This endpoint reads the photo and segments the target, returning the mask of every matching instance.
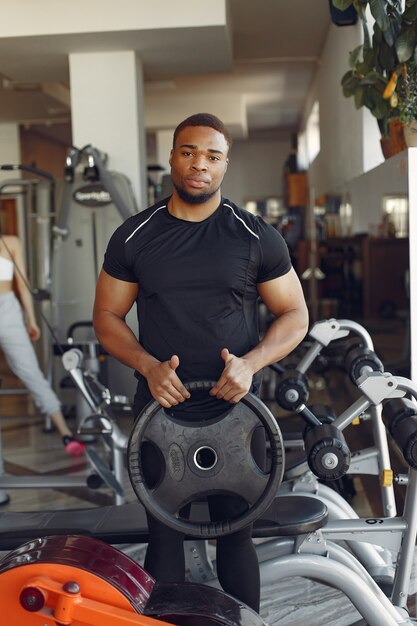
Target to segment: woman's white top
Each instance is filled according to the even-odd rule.
[[[11,260],[4,257],[0,256],[0,281],[8,281],[12,280],[14,271],[14,266],[12,261]]]

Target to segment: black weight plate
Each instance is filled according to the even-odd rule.
[[[130,437],[128,447],[128,468],[132,487],[144,506],[155,517],[167,525],[188,535],[202,537],[218,536],[234,532],[253,522],[267,509],[275,496],[283,475],[283,443],[281,433],[276,421],[269,409],[255,396],[250,393],[222,416],[203,421],[180,420],[172,417],[156,402],[151,402],[137,418]],[[237,495],[247,502],[248,509],[236,518],[215,522],[193,522],[180,517],[180,511],[185,505],[214,494]],[[159,458],[163,459],[163,470],[158,484],[148,487],[141,465],[141,444],[146,441],[157,449]],[[251,454],[251,435],[258,426],[263,426],[270,446],[270,469],[265,473],[258,467]],[[214,384],[211,380],[186,384],[188,390],[210,390]]]

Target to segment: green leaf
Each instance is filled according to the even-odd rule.
[[[372,70],[374,69],[375,65],[375,53],[373,49],[372,49],[365,52],[363,62],[360,66],[361,69],[359,69],[359,63],[357,68],[363,75],[367,74]]]
[[[402,18],[403,22],[410,24],[416,19],[417,19],[417,1],[410,4],[406,9],[403,14]]]
[[[352,70],[348,70],[343,76],[341,81],[341,85],[343,86],[347,83],[353,78],[354,78],[354,74],[353,74]]]
[[[343,94],[345,98],[349,98],[350,97],[355,96],[356,92],[358,88],[358,84],[356,82],[353,87],[352,85],[352,88],[349,88],[343,87]]]
[[[390,47],[394,46],[396,38],[398,35],[400,31],[400,23],[393,20],[390,20],[388,28],[383,32],[383,37],[386,42]]]
[[[332,0],[332,3],[334,7],[342,11],[346,10],[353,2],[353,0]]]
[[[404,63],[408,61],[413,55],[415,50],[416,38],[416,32],[414,28],[410,28],[402,33],[397,39],[395,43],[395,48],[397,53],[398,59],[400,63]]]
[[[375,43],[379,44],[382,42],[383,38],[383,34],[377,23],[375,21],[373,28],[373,45],[375,48]]]
[[[363,105],[367,107],[376,118],[381,119],[387,116],[389,112],[389,104],[383,99],[381,94],[372,87],[369,86],[364,88],[363,101]]]
[[[358,87],[355,92],[354,95],[354,100],[356,109],[358,109],[362,107],[364,103],[364,95],[365,91],[363,87]]]
[[[381,29],[383,33],[389,29],[390,23],[387,13],[387,4],[386,0],[369,0],[369,4],[371,13],[374,18]]]
[[[397,58],[396,54],[395,49],[389,46],[384,39],[381,43],[378,55],[378,62],[382,68],[386,70],[389,75],[393,71],[397,65]]]
[[[380,82],[381,78],[378,72],[369,72],[364,78],[359,81],[360,86],[361,85],[376,85]]]
[[[355,94],[357,88],[359,83],[357,79],[352,75],[352,72],[348,72],[342,79],[342,83],[343,95],[346,97],[350,97]]]
[[[356,65],[358,61],[363,48],[363,46],[359,45],[350,52],[349,53],[349,67],[353,69]]]
[[[369,31],[367,23],[366,14],[364,10],[361,10],[359,14],[360,16],[362,26],[364,41],[363,47],[365,51],[371,48],[371,43]]]

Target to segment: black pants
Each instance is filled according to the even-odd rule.
[[[256,551],[251,537],[252,525],[237,532],[217,538],[216,552],[217,570],[218,579],[224,591],[259,612],[260,594],[260,581],[259,566]],[[185,578],[184,535],[166,526],[147,513],[149,532],[149,541],[144,565],[146,570],[157,580],[163,582],[184,582]],[[233,512],[233,497],[219,496],[209,496],[210,517],[212,521],[222,520],[229,517],[233,517],[242,512],[242,503],[238,502]]]
[[[252,526],[248,526],[236,532],[217,538],[216,553],[217,573],[219,581],[224,591],[243,602],[259,613],[260,595],[260,578],[258,558],[252,539]],[[146,570],[159,582],[185,582],[184,534],[174,530],[162,523],[147,512],[149,535],[149,541],[144,564]],[[208,502],[211,522],[235,517],[243,512],[247,507],[238,496],[217,495],[208,497]],[[147,484],[151,487],[158,482],[160,475],[160,462],[153,446],[142,444],[141,455],[142,466]],[[256,429],[252,444],[252,453],[260,467],[264,467],[266,447],[264,429]],[[139,413],[141,407],[136,407],[135,416]],[[185,511],[180,514],[186,517]]]

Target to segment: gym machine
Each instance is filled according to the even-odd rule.
[[[1,504],[5,504],[10,500],[4,489],[33,489],[48,488],[52,489],[67,488],[83,488],[98,489],[104,484],[115,493],[115,504],[121,504],[125,502],[123,485],[124,469],[124,457],[127,444],[127,438],[119,428],[116,422],[112,417],[110,408],[111,396],[108,390],[99,382],[97,378],[82,368],[83,354],[79,349],[74,348],[65,352],[62,357],[63,366],[73,380],[76,387],[83,396],[90,409],[90,413],[85,417],[79,428],[81,434],[88,434],[99,435],[100,440],[110,454],[110,460],[107,464],[93,447],[86,447],[86,455],[89,461],[90,469],[87,475],[80,476],[26,475],[21,477],[5,474],[1,433],[0,428],[0,492],[2,496]]]
[[[67,159],[61,209],[57,215],[55,210],[56,182],[50,174],[34,167],[22,165],[2,165],[0,169],[10,171],[22,170],[41,178],[13,179],[1,181],[0,194],[17,198],[19,223],[28,265],[28,273],[34,286],[31,290],[42,318],[51,333],[43,333],[40,358],[45,375],[51,381],[55,378],[52,352],[59,357],[60,373],[66,372],[63,362],[65,351],[75,346],[73,334],[80,327],[89,329],[90,339],[75,344],[83,353],[77,367],[78,375],[69,372],[75,392],[78,426],[89,417],[91,430],[91,408],[94,412],[97,407],[91,396],[87,399],[80,385],[89,373],[98,376],[100,367],[97,342],[93,334],[91,322],[74,322],[68,329],[65,343],[56,338],[63,332],[58,323],[60,306],[58,286],[70,285],[69,276],[81,285],[87,269],[76,273],[74,264],[81,259],[80,249],[96,251],[94,262],[95,273],[86,291],[88,317],[91,317],[93,293],[98,272],[98,259],[105,249],[98,249],[100,241],[103,247],[111,233],[120,221],[138,210],[127,179],[120,174],[107,172],[104,163],[106,158],[89,145],[80,150],[72,149]],[[106,406],[106,415],[101,417],[100,428],[96,425],[95,430],[111,455],[110,469],[91,447],[86,451],[91,471],[87,477],[8,476],[4,474],[3,452],[0,438],[0,501],[3,505],[10,500],[3,488],[49,488],[84,487],[97,488],[104,482],[114,491],[117,505],[125,501],[122,485],[122,450],[126,443],[113,419],[109,418],[110,407]],[[74,215],[77,201],[93,226],[84,230],[73,231],[80,228],[80,214]],[[124,408],[129,408],[126,395],[111,395],[110,402],[117,401]],[[1,395],[28,392],[20,389],[0,389]],[[56,276],[54,272],[63,262],[69,274]],[[74,242],[77,249],[72,248],[65,257],[65,243]],[[85,234],[92,236],[91,245],[83,246]],[[53,429],[48,416],[45,423],[45,431]],[[82,178],[83,188],[78,184]],[[53,326],[48,322],[53,318]],[[82,173],[77,171],[84,166]],[[89,260],[83,259],[87,266]]]
[[[151,511],[171,527],[186,532],[188,537],[203,539],[228,533],[254,520],[254,536],[270,540],[257,546],[263,583],[294,576],[309,578],[338,589],[348,597],[369,626],[415,625],[415,620],[407,615],[406,606],[417,527],[417,403],[417,386],[407,379],[382,372],[367,372],[358,381],[360,397],[334,421],[334,427],[342,432],[358,414],[381,402],[396,400],[409,393],[414,400],[405,415],[395,406],[388,412],[389,428],[409,465],[408,476],[397,476],[396,481],[407,489],[403,516],[339,521],[329,521],[324,503],[307,495],[275,496],[283,471],[283,441],[277,424],[264,405],[250,394],[225,415],[193,428],[183,424],[183,438],[167,442],[161,427],[161,414],[165,411],[155,403],[150,403],[134,426],[128,446],[129,471],[133,488]],[[94,559],[82,560],[92,552],[81,541],[79,535],[115,544],[130,541],[145,542],[147,537],[144,509],[138,501],[120,506],[80,511],[40,512],[28,516],[23,513],[0,513],[0,548],[15,550],[0,562],[0,592],[9,624],[21,624],[14,615],[25,616],[24,624],[39,623],[38,617],[49,625],[60,616],[60,605],[73,606],[71,593],[77,596],[77,602],[101,612],[90,613],[88,624],[104,624],[98,616],[112,612],[114,624],[139,623],[141,610],[137,603],[131,610],[138,613],[137,621],[123,621],[126,616],[110,592],[93,601],[94,589],[87,581],[81,587],[82,573],[78,570],[86,570],[94,576]],[[398,554],[392,591],[389,599],[368,573],[348,551],[332,541],[353,538],[357,541],[364,541],[386,546]],[[207,521],[206,504],[201,502],[201,493],[210,492],[210,480],[213,491],[221,485],[227,493],[237,493],[248,501],[248,511],[232,520]],[[158,447],[169,446],[166,469],[167,476],[156,489],[150,489],[144,484],[139,452],[142,441],[148,438]],[[238,424],[243,421],[245,430],[251,432],[260,424],[264,425],[272,452],[270,469],[262,479],[251,458],[246,437],[242,437]],[[336,469],[346,467],[346,456],[325,445],[324,453],[315,457],[317,470],[327,466],[329,458]],[[126,587],[109,575],[107,582],[129,600],[130,588],[123,574],[119,577],[126,582]],[[195,508],[189,521],[177,515],[184,503],[195,499]],[[35,599],[22,603],[22,591],[28,588]],[[71,572],[57,573],[62,562],[71,565]],[[77,626],[80,613],[75,614],[64,623]],[[236,459],[240,460],[238,482],[233,481]],[[182,425],[169,423],[168,428],[174,432]],[[172,484],[178,486],[179,494],[171,496]],[[79,586],[71,591],[66,585],[71,582]],[[117,553],[109,555],[117,567]],[[65,537],[69,528],[77,537]],[[249,467],[241,475],[242,462]],[[98,558],[101,553],[98,547],[93,551]],[[28,608],[29,603],[37,607],[32,612]],[[208,383],[192,383],[207,388]],[[246,493],[242,482],[250,484]],[[26,539],[27,543],[16,550],[17,546]],[[158,619],[164,616],[152,614]]]
[[[416,477],[417,459],[415,444],[417,431],[417,386],[406,378],[393,376],[389,373],[371,372],[360,377],[357,385],[362,395],[333,422],[335,429],[342,430],[351,423],[359,413],[386,400],[382,410],[391,434],[400,449],[409,468],[408,476],[398,475],[393,479],[399,485],[406,486],[406,498],[402,516],[362,520],[329,521],[320,529],[296,542],[298,554],[306,553],[295,563],[294,555],[271,557],[275,546],[265,544],[260,548],[266,560],[266,565],[260,565],[266,581],[270,576],[275,580],[282,578],[282,571],[295,575],[311,577],[326,584],[332,584],[345,592],[350,585],[346,571],[333,568],[334,562],[326,558],[330,542],[334,540],[364,541],[385,547],[397,556],[394,579],[391,594],[391,604],[387,605],[385,597],[381,598],[387,612],[394,621],[388,617],[366,615],[360,611],[369,624],[385,624],[384,618],[388,618],[387,623],[416,623],[407,616],[406,607],[417,528],[417,481]],[[319,468],[325,466],[329,458],[333,464],[338,456],[337,466],[341,467],[345,461],[337,452],[326,447],[320,458],[316,457],[313,463]],[[359,565],[358,572],[366,586],[375,592],[375,587],[367,573]],[[353,593],[355,606],[359,597],[352,587],[348,593]],[[282,555],[286,548],[282,545],[277,549]],[[414,400],[403,399],[405,394],[410,394]],[[312,452],[314,448],[308,448],[308,454]]]
[[[351,381],[355,384],[364,373],[375,371],[383,372],[383,365],[374,352],[372,339],[364,327],[354,321],[341,319],[331,319],[316,322],[309,333],[312,343],[297,365],[289,371],[279,367],[278,378],[275,389],[275,400],[283,409],[299,413],[310,425],[318,425],[314,417],[310,413],[307,404],[309,393],[306,373],[318,356],[331,342],[345,337],[352,331],[359,341],[351,344],[345,356],[345,366]],[[390,475],[391,467],[386,431],[381,419],[381,406],[371,405],[367,412],[360,415],[361,420],[371,418],[374,441],[374,446],[356,452],[346,474],[368,474],[382,477]],[[380,491],[384,515],[388,517],[397,515],[393,487],[388,483],[381,482]],[[287,477],[292,479],[296,476],[302,476],[307,467],[301,463],[287,472]],[[285,438],[286,448],[304,448],[304,442],[298,437],[295,439]],[[332,468],[328,467],[319,477],[325,480],[332,477]],[[328,424],[322,428],[332,431],[332,426]],[[327,421],[332,421],[329,414]]]
[[[0,196],[15,199],[16,203],[16,215],[23,244],[28,270],[33,286],[31,290],[36,307],[43,319],[48,319],[50,315],[50,269],[51,247],[51,226],[54,216],[54,199],[55,187],[53,177],[47,172],[38,168],[26,165],[1,165],[0,170],[10,172],[23,171],[40,178],[13,178],[2,180],[0,184]],[[50,353],[50,340],[47,333],[42,333],[40,341],[37,347],[37,355],[42,369],[47,379],[51,380],[52,375]],[[22,485],[22,477],[5,477],[1,434],[0,430],[0,504],[5,504],[9,501],[9,497],[3,488],[13,487],[16,479],[18,485]],[[27,390],[23,388],[0,388],[0,396],[28,394]],[[82,483],[80,479],[70,481],[74,487],[85,485],[85,477]],[[46,429],[51,430],[50,418],[46,419]]]
[[[75,347],[63,353],[62,359],[63,367],[71,377],[90,410],[78,426],[78,433],[81,437],[86,436],[99,436],[110,456],[109,464],[105,464],[92,447],[86,446],[86,454],[102,481],[115,492],[115,504],[119,505],[125,502],[124,490],[123,486],[125,470],[125,459],[128,437],[122,432],[112,414],[111,409],[112,396],[109,391],[92,372],[84,369],[83,364],[84,357],[82,351]]]
[[[85,360],[99,357],[99,348],[91,323],[95,288],[109,238],[122,221],[139,211],[130,182],[125,175],[106,169],[107,156],[89,144],[79,149],[74,147],[68,151],[60,193],[59,209],[52,230],[53,237],[52,258],[52,279],[51,290],[53,322],[59,346],[55,346],[55,354],[59,354],[59,347],[67,343],[70,329],[81,323],[77,330],[78,345],[85,341],[83,349]],[[130,370],[107,354],[104,363],[104,382],[113,395],[132,397],[134,391],[134,377]],[[54,379],[56,386],[64,374],[59,358],[55,362]],[[128,323],[133,329],[137,328],[137,322],[133,312],[128,317]],[[94,343],[96,352],[94,356],[91,348]],[[85,413],[77,416],[82,421]]]
[[[61,357],[61,362],[65,371],[65,353],[75,348],[81,353],[84,376],[95,380],[96,386],[100,385],[104,386],[100,381],[104,378],[101,363],[102,361],[107,359],[107,354],[98,342],[95,336],[88,339],[78,339],[77,336],[80,330],[86,330],[93,335],[93,325],[92,321],[80,321],[72,324],[67,331],[66,343],[56,343],[54,346],[54,354]],[[85,419],[89,417],[92,407],[91,400],[86,398],[83,390],[72,376],[68,376],[61,379],[61,386],[63,389],[71,387],[75,389],[75,409],[77,429],[79,432],[80,426]],[[109,389],[106,387],[106,397],[107,411],[111,410],[112,407],[127,411],[131,410],[130,399],[121,394],[111,394]],[[80,437],[83,442],[94,441],[94,435],[88,435],[84,433]]]
[[[68,626],[157,626],[165,624],[179,624],[195,626],[267,626],[261,617],[252,610],[225,593],[196,583],[178,584],[165,584],[156,582],[140,565],[118,550],[96,539],[77,536],[59,536],[31,541],[11,554],[0,565],[2,615],[9,626],[33,625],[54,626],[58,624]]]
[[[2,611],[9,624],[36,623],[40,620],[45,624],[64,623],[68,625],[107,624],[146,624],[142,616],[178,624],[221,624],[232,626],[260,626],[265,623],[258,615],[239,602],[217,590],[195,584],[179,585],[158,584],[131,559],[98,541],[78,536],[63,536],[48,536],[30,541],[7,556],[0,564],[0,596]],[[174,480],[180,497],[192,484],[191,472],[200,472],[200,481],[205,472],[209,473],[212,481],[221,481],[226,492],[237,488],[237,481],[226,483],[220,469],[232,478],[237,463],[240,469],[246,468],[252,484],[250,495],[241,494],[252,502],[249,511],[231,522],[218,525],[204,524],[210,535],[224,534],[255,519],[272,501],[282,476],[282,444],[279,430],[273,417],[258,399],[249,395],[222,419],[217,419],[205,424],[204,433],[194,424],[183,430],[183,435],[191,437],[193,461],[188,474],[178,475],[185,440],[169,437],[169,469],[165,474],[168,484],[162,489],[170,489]],[[248,463],[251,453],[247,445],[247,435],[260,425],[264,425],[270,441],[272,453],[270,470],[264,474]],[[157,403],[149,403],[144,427],[160,429],[162,409]],[[136,489],[140,480],[140,457],[134,448],[129,471],[137,476],[131,485]],[[217,444],[227,435],[229,454],[223,453]],[[209,389],[213,383],[191,383],[189,389]],[[134,428],[131,438],[133,449],[140,434]],[[72,531],[80,527],[83,514]],[[117,508],[127,514],[126,505]],[[203,439],[200,446],[196,438]]]

